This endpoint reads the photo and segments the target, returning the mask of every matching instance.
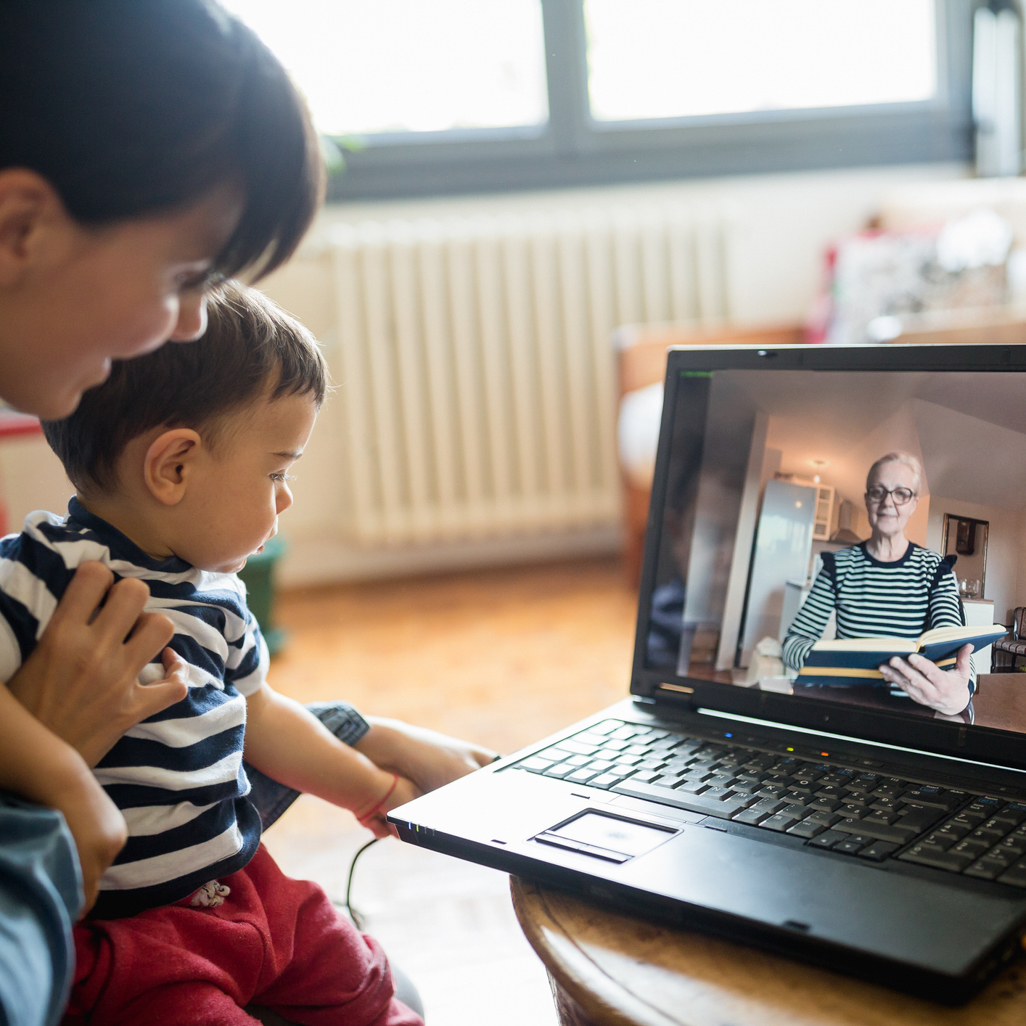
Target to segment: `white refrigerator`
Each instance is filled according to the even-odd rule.
[[[766,483],[754,543],[739,654],[738,665],[744,667],[749,665],[754,646],[765,637],[776,639],[780,629],[786,581],[805,581],[809,568],[816,510],[817,488],[771,479]]]

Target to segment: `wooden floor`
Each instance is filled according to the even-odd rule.
[[[614,560],[602,560],[288,592],[281,597],[276,618],[290,633],[289,646],[272,663],[270,681],[275,688],[304,702],[342,696],[366,712],[397,717],[478,741],[503,752],[513,751],[627,695],[637,600]],[[375,845],[361,857],[354,879],[353,905],[367,917],[365,926],[416,983],[425,1001],[429,1026],[551,1026],[556,1022],[544,971],[519,931],[510,904],[504,875],[390,840]],[[336,901],[343,901],[351,856],[369,837],[349,814],[305,796],[267,833],[267,845],[288,874],[318,880]]]

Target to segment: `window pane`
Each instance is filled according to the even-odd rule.
[[[591,111],[595,120],[610,121],[930,100],[937,92],[935,7],[933,0],[585,0]]]
[[[225,6],[248,22],[285,64],[308,99],[315,122],[322,132],[335,135],[541,125],[547,121],[548,113],[540,0],[264,0],[222,0]]]

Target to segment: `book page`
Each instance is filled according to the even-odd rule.
[[[874,638],[866,638],[820,641],[813,646],[814,651],[847,651],[897,653],[912,653],[918,650],[919,644],[916,640],[891,637],[878,637]]]

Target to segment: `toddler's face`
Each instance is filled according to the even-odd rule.
[[[219,444],[197,463],[188,487],[189,537],[176,541],[175,554],[203,570],[236,573],[277,531],[277,517],[293,503],[287,471],[306,447],[318,410],[311,396],[291,395],[272,401],[263,400],[230,422]]]

